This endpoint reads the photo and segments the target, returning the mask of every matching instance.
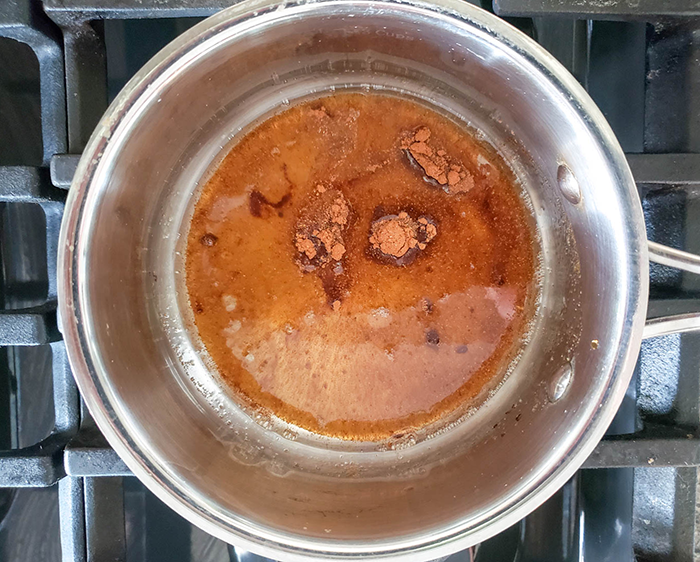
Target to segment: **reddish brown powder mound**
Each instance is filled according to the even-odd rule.
[[[376,250],[387,256],[395,258],[401,258],[417,251],[425,249],[427,245],[437,234],[437,227],[425,217],[421,217],[417,220],[412,219],[404,210],[397,215],[389,215],[376,220],[372,224],[369,239],[372,249]]]
[[[313,272],[319,277],[327,297],[327,303],[334,311],[338,310],[349,289],[349,281],[342,263],[347,252],[346,231],[348,227],[351,214],[350,206],[340,190],[327,188],[320,184],[312,195],[309,202],[300,211],[294,234],[294,244],[297,251],[296,262],[304,274]]]
[[[445,150],[437,147],[431,139],[431,131],[426,127],[422,127],[413,133],[408,135],[402,140],[401,148],[407,151],[413,159],[423,170],[427,176],[446,188],[449,193],[453,194],[466,192],[474,188],[474,178],[470,172],[455,160],[451,159]]]
[[[299,253],[298,262],[302,269],[307,272],[323,267],[332,261],[338,262],[342,259],[346,251],[343,233],[347,227],[350,213],[350,209],[346,200],[342,193],[334,189],[327,189],[320,185],[315,197],[302,211],[296,227],[294,243]]]

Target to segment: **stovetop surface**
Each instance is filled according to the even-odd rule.
[[[77,159],[102,111],[135,71],[168,42],[203,17],[230,3],[220,0],[4,0],[0,14],[0,452],[0,561],[128,562],[261,560],[230,547],[186,522],[147,491],[106,444],[78,398],[65,358],[55,319],[55,270],[56,240],[65,194]],[[632,561],[692,560],[698,558],[697,508],[700,455],[700,334],[669,335],[644,342],[632,384],[607,436],[583,468],[554,497],[520,523],[476,548],[450,557],[449,561]],[[514,24],[552,52],[586,88],[607,117],[630,160],[642,200],[650,240],[700,253],[700,12],[691,0],[620,2],[568,0],[502,0],[494,7]],[[649,317],[700,309],[700,277],[652,264]],[[491,2],[484,0],[482,7],[493,11]]]

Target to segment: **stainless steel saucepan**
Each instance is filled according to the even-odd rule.
[[[282,3],[247,0],[195,26],[163,50],[130,81],[101,120],[81,160],[71,188],[61,235],[59,287],[61,325],[78,386],[101,430],[134,473],[169,506],[201,528],[226,541],[279,560],[372,558],[416,560],[434,559],[477,543],[508,527],[541,504],[576,471],[605,432],[627,389],[643,337],[698,328],[696,315],[645,324],[648,293],[648,259],[700,272],[699,259],[647,242],[640,202],[627,162],[608,124],[580,85],[553,57],[508,24],[460,0],[328,0]],[[186,297],[182,290],[182,246],[198,185],[240,131],[285,105],[336,91],[384,91],[423,101],[480,130],[510,164],[532,201],[543,249],[543,295],[533,336],[503,386],[473,415],[429,435],[415,434],[391,444],[351,443],[316,437],[271,418],[251,419],[208,373],[187,326]]]

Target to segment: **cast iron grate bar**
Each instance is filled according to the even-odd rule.
[[[493,6],[495,13],[501,16],[521,16],[525,17],[554,16],[574,18],[603,20],[608,19],[641,20],[653,21],[666,17],[695,17],[700,15],[700,4],[690,0],[625,0],[606,2],[591,0],[494,0]]]
[[[130,476],[131,472],[123,461],[109,445],[103,435],[95,425],[86,424],[65,448],[63,461],[66,474],[75,477],[120,476]]]
[[[27,346],[42,345],[58,341],[62,339],[57,326],[55,303],[49,303],[45,305],[26,309],[6,310],[0,311],[0,346]]]
[[[51,187],[52,181],[46,169],[26,166],[5,166],[0,168],[0,202],[26,202],[35,203],[64,202],[65,194]]]
[[[79,396],[68,363],[63,342],[59,341],[51,344],[52,354],[52,372],[55,415],[54,427],[50,435],[37,444],[19,449],[0,451],[0,487],[44,487],[53,485],[66,475],[64,463],[64,450],[73,435],[77,432],[79,419]]]
[[[695,434],[688,434],[683,436],[663,438],[648,436],[644,433],[603,439],[596,447],[584,464],[582,468],[613,468],[636,467],[700,467],[700,440]]]
[[[667,16],[691,17],[700,15],[700,5],[689,0],[648,0],[609,2],[569,0],[495,0],[493,10],[500,16],[550,16],[555,15],[579,18],[612,19],[656,19]],[[81,20],[146,18],[195,17],[209,16],[236,3],[225,0],[170,0],[166,5],[160,0],[44,0],[44,8],[53,18]]]
[[[178,17],[205,17],[238,3],[234,0],[169,0],[166,4],[161,0],[44,0],[44,9],[55,21],[59,21],[63,24],[72,21],[83,21],[105,19],[169,18]]]
[[[700,154],[691,153],[681,154],[662,154],[645,153],[641,154],[628,154],[627,159],[637,184],[642,185],[685,186],[692,184],[700,184]]]
[[[0,167],[0,202],[9,203],[34,203],[40,205],[44,211],[47,229],[47,271],[49,278],[49,285],[46,304],[30,308],[6,310],[0,311],[0,346],[17,346],[42,345],[61,340],[57,326],[55,296],[56,273],[55,268],[58,238],[58,231],[63,211],[65,192],[51,185],[48,169],[20,166]]]
[[[5,1],[0,2],[0,37],[6,37],[25,44],[30,47],[36,56],[40,71],[40,98],[43,152],[42,162],[46,165],[54,154],[65,152],[67,148],[66,140],[65,81],[63,58],[60,34],[42,12],[37,2]]]

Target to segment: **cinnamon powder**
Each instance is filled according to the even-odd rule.
[[[427,176],[445,188],[448,193],[454,194],[467,192],[474,187],[474,177],[464,166],[448,155],[447,151],[441,148],[431,139],[432,133],[427,127],[421,127],[414,132],[405,136],[402,140],[401,146],[423,170]]]
[[[338,262],[342,259],[346,251],[343,234],[347,227],[350,213],[349,205],[341,192],[334,189],[326,189],[322,187],[314,198],[301,212],[295,230],[295,246],[300,255],[296,258],[304,271],[311,271],[325,266],[332,261]]]
[[[424,250],[437,234],[437,227],[425,217],[421,217],[417,220],[412,219],[404,210],[397,215],[390,215],[379,218],[372,223],[369,241],[373,249],[378,251],[387,256],[395,258],[402,258],[418,250]]]

